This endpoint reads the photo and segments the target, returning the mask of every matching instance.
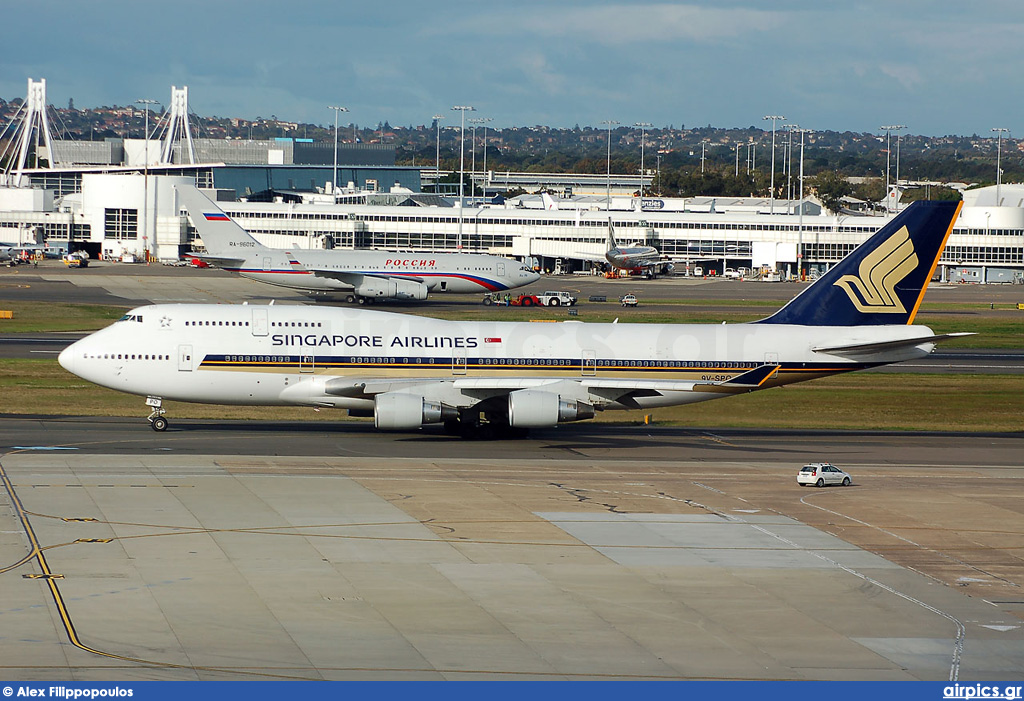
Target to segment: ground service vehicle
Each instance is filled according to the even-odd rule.
[[[546,291],[536,296],[542,306],[571,306],[576,304],[577,298],[567,292],[555,291]]]

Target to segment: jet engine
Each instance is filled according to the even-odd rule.
[[[395,392],[389,392],[376,395],[374,401],[374,408],[373,412],[375,427],[382,430],[407,430],[419,428],[423,425],[458,419],[458,412],[455,408],[436,402],[432,402],[419,395]]]
[[[427,286],[421,282],[391,278],[387,279],[368,277],[364,277],[359,285],[354,288],[354,293],[360,297],[377,298],[392,298],[422,300],[427,298],[428,290]]]
[[[556,394],[540,390],[527,389],[511,392],[508,397],[508,414],[510,426],[528,428],[550,427],[560,422],[567,422],[588,419],[594,417],[594,410],[591,405],[575,400],[565,400]]]

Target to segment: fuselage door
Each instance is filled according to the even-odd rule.
[[[497,262],[497,273],[496,273],[499,278],[504,278],[506,273],[505,270],[505,266],[504,262]]]
[[[299,369],[300,373],[311,373],[314,371],[315,357],[312,355],[301,354],[300,357]]]
[[[191,372],[193,368],[193,360],[192,362],[193,349],[191,345],[179,345],[178,350],[178,367],[179,371],[187,372]]]
[[[272,257],[263,257],[263,272],[271,272],[273,268],[272,263]]]
[[[467,375],[467,359],[465,355],[461,356],[453,356],[452,363],[452,375]]]
[[[772,365],[779,365],[779,356],[777,352],[766,352],[764,355],[764,360],[765,364]]]
[[[268,309],[265,307],[252,307],[251,332],[253,336],[267,336],[269,327],[268,316]]]
[[[581,375],[586,376],[595,376],[597,371],[597,365],[596,352],[593,350],[582,350]]]

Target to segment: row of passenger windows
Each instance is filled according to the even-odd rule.
[[[276,328],[280,327],[299,328],[319,328],[323,326],[322,322],[302,322],[300,321],[296,322],[271,322],[271,326]]]
[[[207,320],[205,321],[186,321],[184,326],[204,326],[206,327],[215,326],[247,327],[251,324],[247,321],[222,321]]]
[[[88,359],[129,360],[163,361],[170,360],[172,356],[161,354],[130,354],[126,353],[122,354],[107,353],[103,354],[95,353],[87,353],[83,356]]]

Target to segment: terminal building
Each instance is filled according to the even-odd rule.
[[[376,249],[416,252],[465,251],[516,257],[551,273],[597,272],[610,225],[619,244],[650,244],[677,261],[677,274],[716,274],[728,268],[770,271],[785,277],[796,275],[799,255],[806,275],[833,265],[891,218],[885,215],[832,215],[810,198],[800,201],[757,199],[632,197],[623,195],[635,176],[611,176],[606,179],[606,194],[526,195],[510,199],[466,200],[421,194],[420,168],[395,165],[394,150],[376,145],[347,145],[339,150],[335,176],[334,144],[286,140],[263,141],[191,139],[185,118],[170,114],[177,123],[162,141],[144,139],[78,143],[42,140],[45,157],[54,159],[44,167],[16,161],[9,165],[0,190],[0,242],[40,243],[114,260],[175,260],[202,246],[175,200],[174,186],[188,182],[205,189],[231,217],[263,243],[273,247]],[[1024,186],[1004,185],[965,192],[965,205],[938,268],[943,280],[981,283],[1024,282]],[[172,90],[172,109],[187,115],[187,94]],[[573,183],[579,190],[601,191],[596,181]],[[40,101],[30,80],[29,110]],[[34,139],[46,126],[36,126]]]

